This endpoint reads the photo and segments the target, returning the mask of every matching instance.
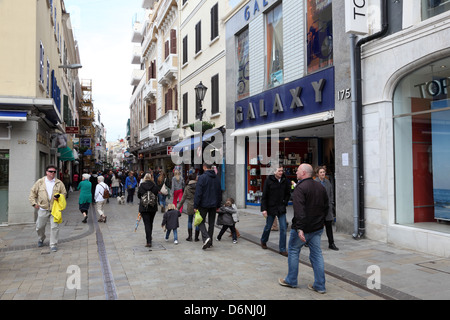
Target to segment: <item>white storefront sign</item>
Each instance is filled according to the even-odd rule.
[[[354,34],[363,35],[368,34],[368,12],[369,0],[345,0],[345,23],[346,33],[350,33]]]

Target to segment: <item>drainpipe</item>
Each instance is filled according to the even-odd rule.
[[[351,47],[352,55],[351,59],[352,67],[352,91],[354,93],[352,100],[352,111],[353,121],[352,125],[353,139],[354,182],[354,228],[353,239],[363,238],[365,231],[364,196],[364,168],[363,145],[362,109],[362,86],[361,49],[362,45],[386,35],[389,26],[388,21],[388,9],[387,0],[381,0],[382,27],[381,31],[360,40],[354,45],[356,39],[356,35],[351,35]]]

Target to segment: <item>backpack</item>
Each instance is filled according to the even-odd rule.
[[[105,187],[101,186],[104,190],[103,194],[103,198],[106,199],[110,198],[110,194],[108,188],[103,188]]]
[[[152,207],[156,205],[156,196],[151,191],[147,191],[146,193],[142,195],[141,199],[141,203],[145,208]]]

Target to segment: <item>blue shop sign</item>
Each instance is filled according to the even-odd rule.
[[[276,122],[328,111],[335,109],[334,98],[334,66],[291,82],[263,92],[259,94],[239,101],[235,103],[235,129],[241,129]]]

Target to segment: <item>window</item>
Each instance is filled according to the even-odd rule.
[[[175,29],[171,29],[170,36],[170,54],[176,54],[177,52],[177,33]]]
[[[249,32],[247,28],[237,36],[237,45],[236,52],[238,65],[237,84],[237,100],[243,99],[249,95]]]
[[[213,115],[219,113],[219,75],[217,74],[211,78],[211,114]]]
[[[148,104],[148,123],[153,123],[156,119],[156,104],[154,103],[150,103],[152,104]]]
[[[200,21],[196,24],[195,29],[195,36],[196,34],[195,41],[195,52],[196,54],[201,51],[201,21]]]
[[[332,0],[326,0],[320,1],[320,5],[317,0],[308,0],[307,15],[307,58],[308,72],[310,73],[332,65],[333,61],[333,43],[332,20]]]
[[[422,0],[422,20],[425,20],[432,17],[450,10],[450,0]]]
[[[183,125],[188,124],[188,93],[185,93],[184,92],[182,101],[183,105]]]
[[[282,3],[267,13],[266,18],[266,83],[269,88],[283,84],[283,28]]]
[[[46,76],[47,80],[46,85],[46,94],[49,95],[50,93],[50,62],[48,58],[47,60],[47,72]]]
[[[394,128],[396,215],[396,223],[413,226],[417,223],[426,228],[431,223],[441,220],[450,220],[450,181],[448,177],[450,173],[450,138],[450,96],[447,88],[450,81],[450,57],[425,66],[405,77],[396,88],[394,96],[394,116],[393,120]],[[446,232],[450,232],[449,227]]]
[[[184,65],[185,64],[188,62],[188,36],[186,35],[183,39],[183,57],[182,61]]]
[[[218,7],[218,3],[216,3],[211,9],[210,15],[211,17],[211,41],[215,39],[215,38],[219,36],[219,31]]]
[[[40,84],[44,85],[44,47],[42,42],[40,42],[40,69],[39,80]]]

